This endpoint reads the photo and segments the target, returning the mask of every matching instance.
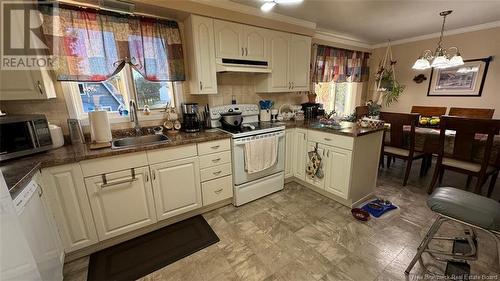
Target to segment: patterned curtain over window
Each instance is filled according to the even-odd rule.
[[[357,51],[341,49],[322,45],[315,45],[313,52],[312,81],[316,83],[321,82],[346,82],[349,77],[351,82],[363,82],[368,80],[369,70],[368,65],[369,53]]]
[[[52,51],[58,65],[56,69],[57,80],[64,81],[96,82],[105,81],[120,71],[127,62],[131,64],[149,81],[176,81],[185,80],[182,46],[179,29],[177,23],[173,21],[139,18],[121,15],[116,13],[64,6],[55,7],[47,5],[41,5],[39,9],[42,13],[44,22],[42,28],[45,37],[46,43]]]

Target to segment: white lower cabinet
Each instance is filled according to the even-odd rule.
[[[287,129],[285,132],[285,178],[288,178],[293,176],[293,164],[294,144],[294,134],[295,130],[293,129]]]
[[[98,239],[89,201],[85,188],[83,176],[79,163],[42,169],[43,189],[47,196],[50,208],[53,214],[66,252],[74,251],[96,243]]]
[[[130,169],[122,171],[106,174],[106,184],[102,175],[86,178],[85,183],[93,214],[98,235],[100,240],[111,238],[154,223],[157,221],[155,211],[153,193],[150,181],[148,166],[144,167],[134,168],[134,172]]]
[[[152,178],[156,210],[158,220],[162,220],[202,207],[200,180],[198,157],[190,158],[151,165]]]
[[[294,133],[293,150],[292,148],[293,160],[293,173],[296,178],[303,180],[305,180],[305,173],[307,154],[307,130],[298,128],[296,128]]]
[[[206,206],[220,201],[225,199],[232,198],[233,194],[232,176],[230,175],[228,176],[208,181],[202,183],[203,205]]]
[[[350,183],[351,165],[352,151],[336,147],[325,146],[326,156],[324,163],[326,173],[325,174],[325,189],[326,191],[345,199],[349,198],[348,197],[348,192]]]

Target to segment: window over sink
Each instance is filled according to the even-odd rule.
[[[351,114],[354,110],[356,106],[360,99],[362,83],[350,82],[320,82],[314,84],[315,90],[316,95],[317,93],[316,102],[323,104],[323,108],[328,112],[334,111],[340,116],[345,116]]]

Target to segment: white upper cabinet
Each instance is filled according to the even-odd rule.
[[[251,26],[244,26],[244,42],[243,40],[245,51],[245,58],[249,60],[255,60],[264,61],[268,59],[266,44],[268,39],[269,32],[265,29]]]
[[[275,31],[270,31],[267,47],[269,55],[269,61],[272,74],[260,74],[256,75],[256,88],[257,92],[284,92],[305,91],[309,90],[310,80],[309,76],[310,69],[311,41],[310,37]]]
[[[308,91],[310,83],[310,69],[311,47],[311,37],[297,35],[291,34],[290,44],[289,73],[292,91]]]
[[[187,20],[185,25],[186,37],[185,35],[189,64],[189,71],[188,78],[190,86],[190,94],[217,94],[217,88],[216,65],[215,60],[216,56],[215,52],[214,25],[214,19],[192,15]]]
[[[51,76],[48,71],[42,70],[0,70],[0,101],[13,100],[44,100],[56,97],[53,81]]]
[[[261,28],[225,21],[214,20],[215,44],[216,54],[217,58],[225,58],[251,60],[259,60],[263,61],[267,60],[266,42],[267,43],[268,30]]]
[[[218,20],[214,20],[215,45],[216,55],[217,58],[231,58],[238,59],[244,57],[245,53],[245,48],[243,43],[244,39],[244,27],[243,25],[225,21]]]

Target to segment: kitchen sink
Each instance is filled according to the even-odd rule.
[[[129,137],[118,139],[114,139],[112,142],[112,149],[115,149],[129,147],[146,145],[157,144],[165,143],[169,141],[168,137],[162,134],[157,134],[159,135],[148,135],[133,137]]]

